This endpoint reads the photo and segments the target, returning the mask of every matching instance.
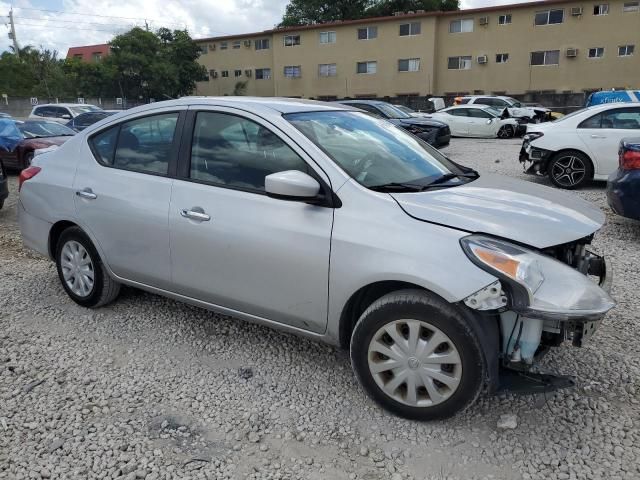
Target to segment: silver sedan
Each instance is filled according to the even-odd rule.
[[[446,418],[471,404],[482,391],[553,389],[568,384],[562,377],[540,376],[530,369],[548,348],[570,337],[577,346],[586,342],[614,302],[606,291],[611,277],[605,259],[587,250],[590,239],[603,223],[603,214],[590,204],[544,187],[476,172],[454,162],[413,135],[385,121],[340,105],[298,100],[239,97],[191,98],[151,104],[117,114],[94,124],[58,148],[38,155],[20,175],[19,219],[25,245],[55,260],[62,287],[74,302],[93,309],[115,300],[124,284],[349,349],[355,374],[368,394],[386,409],[410,419]]]

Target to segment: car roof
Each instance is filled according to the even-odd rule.
[[[351,99],[353,100],[340,100],[335,102],[335,103],[346,104],[344,105],[355,104],[360,104],[379,105],[383,104],[387,105],[391,105],[387,102],[386,102],[379,100]]]
[[[100,108],[96,106],[97,105],[82,103],[50,103],[46,104],[43,104],[35,105],[34,108],[56,106],[65,107],[86,106]]]
[[[445,108],[448,109],[456,109],[467,108],[484,109],[488,109],[497,108],[492,106],[481,104],[462,104],[460,105],[455,105]]]

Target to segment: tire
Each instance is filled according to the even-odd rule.
[[[59,278],[65,291],[73,301],[82,306],[90,308],[96,308],[110,303],[118,296],[120,289],[120,284],[111,278],[107,272],[94,246],[88,236],[78,227],[71,227],[63,231],[57,243],[55,259]],[[74,272],[73,267],[79,267]]]
[[[573,150],[568,150],[560,152],[553,156],[547,167],[547,173],[552,184],[557,187],[570,190],[580,188],[584,186],[593,179],[593,166],[590,159],[586,155],[581,152]]]
[[[487,369],[480,343],[467,318],[453,306],[434,294],[419,290],[403,290],[388,294],[374,302],[362,315],[355,326],[350,343],[350,354],[353,369],[360,383],[369,396],[382,407],[398,416],[416,420],[434,420],[447,418],[465,409],[475,401],[483,389]],[[410,338],[418,339],[413,343],[419,347],[412,350],[408,347]],[[386,348],[389,355],[380,354]],[[434,353],[425,355],[429,349]],[[448,364],[444,358],[452,361]],[[422,359],[419,352],[422,348]]]
[[[498,130],[497,135],[497,137],[501,139],[505,139],[512,138],[515,136],[515,128],[511,125],[504,125]]]
[[[4,200],[0,200],[0,209],[1,211],[4,205]]]
[[[24,158],[24,169],[30,167],[34,157],[34,153],[32,152],[30,152],[26,154]]]

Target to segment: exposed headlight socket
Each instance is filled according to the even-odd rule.
[[[498,279],[497,281],[478,291],[464,299],[464,303],[470,308],[483,311],[490,310],[495,310],[506,307],[508,300],[506,295],[502,288],[501,282]]]

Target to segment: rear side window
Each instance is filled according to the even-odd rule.
[[[91,138],[90,142],[95,155],[100,162],[105,165],[127,170],[166,175],[171,157],[176,126],[179,113],[169,113],[144,117],[127,122],[101,132]]]
[[[585,120],[578,125],[578,128],[601,128],[601,122],[602,116],[601,114],[597,114]]]
[[[199,112],[196,117],[191,152],[190,177],[195,180],[203,181],[217,185],[260,192],[264,191],[265,177],[273,173],[290,170],[298,170],[309,173],[308,165],[285,143],[268,129],[252,121],[235,115],[213,112]]]
[[[469,116],[475,118],[481,118],[488,119],[493,117],[487,112],[481,109],[469,109]]]
[[[630,108],[622,108],[600,113],[589,118],[580,123],[578,128],[593,128],[633,130],[640,129],[640,108]]]
[[[455,109],[448,112],[449,113],[455,116],[459,116],[464,117],[468,116],[468,108],[462,108],[460,109]]]

